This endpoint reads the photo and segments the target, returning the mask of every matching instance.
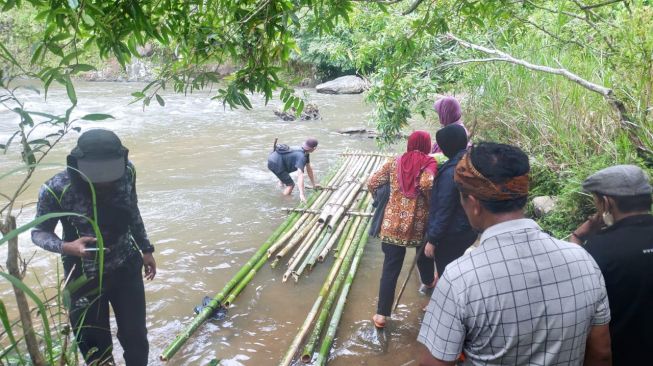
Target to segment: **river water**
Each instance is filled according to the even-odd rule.
[[[78,83],[79,105],[73,116],[91,113],[110,113],[116,120],[78,123],[81,128],[102,127],[114,130],[130,150],[130,158],[136,166],[140,209],[151,240],[156,247],[157,277],[146,284],[147,312],[150,346],[150,364],[158,366],[160,353],[192,318],[194,306],[219,291],[287,216],[280,208],[293,206],[298,202],[297,192],[291,197],[283,197],[276,185],[276,178],[266,169],[266,159],[276,136],[281,143],[297,145],[307,137],[315,136],[321,144],[311,158],[318,181],[346,148],[378,150],[372,139],[336,134],[340,128],[365,126],[371,112],[360,95],[320,95],[307,90],[310,100],[318,104],[322,117],[320,121],[282,122],[273,113],[279,102],[273,101],[265,107],[261,97],[253,97],[254,110],[226,110],[219,101],[211,101],[208,92],[188,95],[165,94],[165,108],[154,104],[143,110],[141,103],[129,105],[132,92],[140,90],[142,83]],[[283,356],[314,301],[331,264],[330,258],[296,283],[281,283],[283,266],[273,269],[265,265],[236,300],[224,321],[205,324],[167,364],[172,365],[206,365],[213,358],[223,359],[222,365],[275,365]],[[429,299],[417,293],[418,280],[413,275],[396,315],[382,334],[375,330],[370,319],[375,312],[382,257],[379,241],[372,239],[368,244],[347,302],[330,358],[329,365],[416,365],[417,335],[422,307]],[[26,280],[33,287],[39,280],[44,288],[55,286],[59,257],[33,246],[25,233],[20,240],[21,251],[26,258],[33,255]],[[18,225],[32,220],[39,185],[62,168],[48,167],[39,170],[21,200],[24,205]],[[24,93],[28,109],[62,113],[67,105],[65,90],[53,89],[45,103],[40,95]],[[62,163],[76,141],[77,133],[71,133],[49,157],[48,163]],[[0,113],[0,141],[4,142],[17,123],[12,113],[2,109]],[[0,155],[0,173],[19,166],[17,154]],[[0,282],[0,295],[10,309],[14,302],[8,282]],[[0,179],[0,192],[7,194],[21,176]],[[413,258],[410,251],[406,258],[400,284]],[[120,346],[116,344],[115,357],[122,363]],[[6,250],[0,247],[0,261],[6,261]]]

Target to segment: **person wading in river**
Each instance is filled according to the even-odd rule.
[[[152,280],[156,273],[156,263],[153,256],[154,248],[148,239],[137,203],[135,183],[135,168],[128,160],[128,151],[113,132],[100,129],[94,129],[83,133],[67,159],[68,168],[47,181],[40,190],[36,217],[58,212],[73,212],[93,219],[98,225],[104,244],[103,279],[100,288],[99,277],[100,267],[96,235],[90,222],[85,217],[71,216],[49,219],[39,224],[32,232],[32,241],[43,249],[61,254],[65,275],[69,280],[66,289],[70,294],[69,315],[79,349],[88,364],[113,365],[109,303],[114,312],[118,330],[117,335],[124,351],[123,355],[127,366],[147,365],[149,348],[145,318],[145,299],[143,279],[140,272],[144,268],[146,279]],[[61,238],[53,232],[59,220],[62,224],[63,234]],[[96,203],[94,208],[90,185],[94,188]]]
[[[437,169],[437,164],[434,158],[428,155],[431,147],[431,139],[429,133],[425,131],[415,131],[409,136],[406,152],[400,156],[390,160],[369,179],[368,188],[370,192],[374,192],[384,184],[390,184],[390,195],[384,213],[379,236],[382,242],[382,250],[385,255],[380,282],[377,311],[372,319],[376,328],[383,328],[386,323],[386,317],[390,317],[397,281],[401,270],[407,247],[419,248],[422,244],[426,227],[429,208],[429,196]],[[433,268],[429,276],[433,278]]]
[[[274,173],[279,180],[282,187],[284,187],[283,195],[290,195],[295,187],[295,183],[289,174],[298,170],[298,181],[300,200],[306,202],[304,182],[304,170],[305,170],[311,182],[313,188],[318,188],[310,162],[310,154],[316,150],[319,142],[313,138],[309,138],[303,143],[301,147],[290,147],[284,144],[275,145],[273,150],[268,157],[268,169]]]

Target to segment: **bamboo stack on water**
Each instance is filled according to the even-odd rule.
[[[310,339],[311,350],[316,343],[327,317],[343,282],[350,283],[353,277],[346,274],[354,272],[367,240],[367,228],[370,221],[371,201],[371,194],[364,189],[369,176],[385,161],[387,155],[367,153],[360,151],[348,151],[343,154],[339,162],[328,177],[323,180],[324,189],[314,192],[305,203],[291,213],[248,261],[211,301],[175,339],[164,351],[160,357],[164,361],[170,359],[183,345],[200,325],[217,309],[222,306],[228,307],[242,291],[268,259],[274,259],[270,266],[275,267],[289,255],[282,278],[284,282],[291,277],[297,282],[306,270],[310,270],[319,262],[325,261],[329,252],[333,250],[336,256],[319,296],[282,364],[289,364],[309,330],[313,328],[313,334]],[[313,322],[317,317],[318,325],[312,328]],[[346,296],[343,289],[340,296]]]

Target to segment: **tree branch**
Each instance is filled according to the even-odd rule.
[[[424,0],[414,0],[414,1],[407,10],[406,10],[401,14],[403,15],[407,15],[415,11],[423,1]]]
[[[485,53],[496,57],[487,60],[487,62],[496,61],[506,62],[522,66],[528,69],[545,73],[559,75],[589,90],[602,95],[616,112],[622,125],[627,128],[638,127],[637,125],[631,122],[628,116],[623,102],[617,99],[614,95],[613,90],[604,86],[586,80],[564,68],[554,68],[547,66],[533,64],[527,61],[516,58],[504,52],[471,43],[461,39],[450,33],[447,33],[446,37],[464,47]]]
[[[525,2],[534,7],[543,10],[556,14],[563,14],[576,19],[584,20],[586,19],[574,13],[564,11],[560,10],[552,9],[538,5],[529,0],[525,0]]]
[[[581,7],[581,9],[586,10],[592,10],[590,9],[598,8],[604,6],[609,5],[620,2],[622,2],[625,0],[609,0],[602,3],[590,5],[585,5]]]
[[[444,68],[448,67],[461,65],[473,63],[477,63],[498,62],[496,61],[501,62],[501,61],[505,62],[508,61],[504,58],[500,57],[495,57],[497,58],[489,58],[473,59],[469,59],[463,60],[444,63],[438,66],[438,68]]]
[[[577,41],[573,40],[567,40],[563,39],[556,35],[552,33],[543,27],[527,19],[516,16],[514,16],[514,18],[527,24],[528,24],[544,33],[545,34],[560,42],[565,43],[572,43],[580,47],[581,48],[585,48],[585,45],[584,45]]]

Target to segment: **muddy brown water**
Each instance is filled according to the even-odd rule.
[[[272,174],[266,168],[266,158],[276,136],[282,143],[299,144],[306,136],[319,138],[319,149],[310,157],[319,181],[345,148],[377,150],[374,140],[336,134],[337,129],[364,126],[371,116],[371,110],[360,95],[348,96],[320,95],[308,90],[311,101],[318,104],[323,118],[319,121],[285,122],[278,120],[273,113],[278,101],[265,106],[261,98],[255,97],[253,111],[224,109],[219,101],[211,101],[208,93],[186,95],[165,94],[166,106],[152,105],[144,110],[140,104],[129,105],[132,93],[144,85],[128,83],[80,83],[77,87],[79,106],[74,115],[78,117],[87,113],[110,113],[116,120],[78,123],[81,128],[102,127],[116,131],[130,151],[130,158],[137,167],[137,187],[141,212],[151,240],[156,247],[157,278],[146,284],[147,313],[150,347],[150,364],[158,366],[160,353],[191,320],[194,307],[205,297],[216,294],[287,216],[280,208],[294,206],[299,197],[283,197]],[[167,364],[172,365],[206,365],[213,358],[222,359],[222,365],[275,365],[283,356],[314,301],[332,262],[332,257],[297,282],[281,283],[283,266],[273,269],[265,265],[232,305],[225,320],[205,324]],[[421,317],[420,309],[429,299],[417,293],[418,280],[413,275],[398,311],[384,333],[377,333],[370,320],[375,311],[379,277],[383,257],[378,240],[371,239],[368,243],[351,290],[330,356],[329,365],[416,365],[416,338]],[[35,247],[24,233],[19,240],[23,256],[32,257],[26,282],[37,289],[37,279],[51,292],[56,280],[59,256]],[[24,205],[18,221],[19,226],[32,220],[39,185],[62,168],[49,167],[39,170],[21,200]],[[38,95],[24,94],[29,109],[63,113],[67,103],[64,90],[51,90],[46,103]],[[61,163],[77,139],[74,132],[50,155],[49,163]],[[12,113],[2,109],[0,113],[0,140],[5,141],[17,122]],[[15,316],[14,300],[9,284],[3,281],[0,285],[0,295]],[[0,156],[0,173],[18,166],[16,153]],[[0,179],[0,192],[7,193],[21,176]],[[407,254],[400,282],[404,279],[414,254],[412,250]],[[121,350],[114,337],[116,348],[113,355],[122,363]],[[0,249],[0,261],[6,261],[6,248]]]

